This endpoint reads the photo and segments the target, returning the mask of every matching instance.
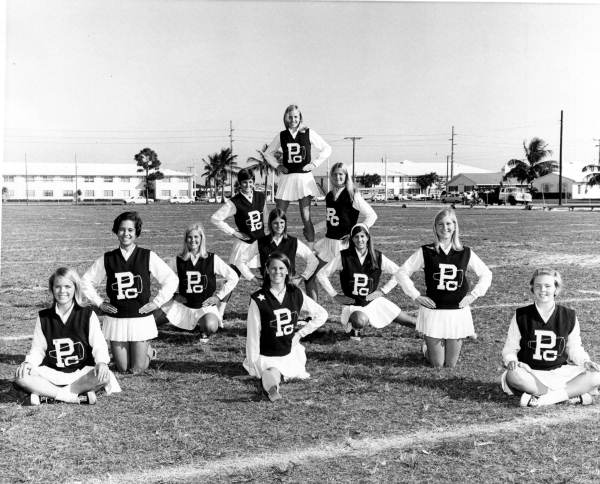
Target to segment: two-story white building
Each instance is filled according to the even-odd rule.
[[[382,182],[369,190],[379,193],[387,192],[387,197],[398,195],[412,195],[421,193],[421,188],[417,182],[419,176],[429,174],[433,172],[439,176],[441,188],[445,186],[447,166],[446,162],[413,162],[409,160],[393,161],[388,160],[387,162],[362,163],[355,163],[355,177],[358,179],[364,175],[379,174]],[[473,173],[490,173],[490,170],[480,168],[460,163],[454,163],[454,173],[466,172]],[[327,192],[327,177],[316,177],[319,184]],[[348,162],[347,166],[351,174],[352,165]],[[431,187],[430,191],[439,191],[437,187]]]
[[[79,192],[79,200],[98,201],[124,200],[130,197],[142,195],[144,191],[144,174],[137,171],[136,163],[24,163],[4,162],[1,167],[2,177],[3,199],[7,201],[13,200],[32,201],[73,201]],[[157,200],[167,200],[176,195],[185,195],[194,198],[193,174],[162,168],[164,178],[156,181],[155,191]]]

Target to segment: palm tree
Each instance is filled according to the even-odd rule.
[[[523,146],[526,158],[522,160],[512,159],[507,164],[511,169],[504,175],[503,179],[515,178],[520,182],[526,182],[531,185],[532,181],[537,178],[553,172],[558,167],[556,161],[552,160],[545,160],[548,156],[552,155],[552,151],[546,147],[549,145],[541,138],[533,137],[527,146],[524,140]]]
[[[591,187],[591,186],[600,185],[600,161],[599,164],[590,164],[583,167],[582,172],[590,171],[591,173],[587,174],[586,177],[587,181],[587,185]]]
[[[224,190],[224,186],[227,179],[227,175],[230,174],[233,178],[233,174],[237,172],[237,164],[235,161],[238,155],[232,155],[230,148],[222,148],[220,152],[208,156],[208,161],[203,159],[205,171],[203,175],[210,179],[214,180],[215,186],[215,199],[217,195],[217,190],[220,185],[221,189],[221,203],[225,203]]]
[[[144,177],[144,181],[146,204],[148,204],[148,193],[149,189],[155,190],[155,181],[164,178],[163,173],[159,170],[161,163],[155,151],[147,147],[146,147],[133,157],[138,167],[137,172],[145,173]]]
[[[264,144],[261,150],[257,150],[258,155],[259,153],[259,158],[254,157],[250,157],[247,159],[247,163],[253,163],[247,167],[250,169],[255,170],[263,177],[264,175],[265,179],[266,185],[268,184],[268,178],[270,173],[274,174],[273,175],[271,185],[271,189],[270,200],[272,204],[274,197],[274,191],[275,175],[276,169],[272,167],[265,157],[265,152],[268,146],[267,144]]]

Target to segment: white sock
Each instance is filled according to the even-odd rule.
[[[567,391],[564,388],[559,390],[549,390],[546,394],[542,395],[538,398],[538,405],[542,406],[545,405],[550,405],[565,401],[569,399]]]

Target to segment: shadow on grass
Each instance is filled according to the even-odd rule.
[[[14,365],[16,366],[23,362],[25,358],[25,355],[13,354],[0,354],[0,363],[4,363]]]
[[[242,365],[241,361],[190,361],[162,360],[157,360],[151,364],[157,369],[161,371],[169,371],[181,373],[196,373],[213,374],[228,378],[245,375],[247,374]]]
[[[18,403],[22,404],[28,396],[28,393],[22,390],[17,388],[13,383],[13,379],[0,379],[0,403]]]
[[[487,402],[492,402],[507,405],[507,400],[506,396],[501,389],[499,383],[493,382],[489,382],[456,376],[447,376],[439,375],[439,377],[430,377],[422,376],[398,377],[384,377],[385,380],[412,385],[423,388],[428,388],[436,390],[441,390],[446,393],[448,397],[454,400],[469,400],[482,403]]]
[[[364,353],[359,353],[356,348],[349,348],[346,350],[340,350],[334,349],[324,352],[307,351],[307,359],[310,361],[333,362],[344,363],[350,365],[364,365],[369,367],[376,366],[386,366],[393,365],[399,367],[424,367],[425,365],[423,357],[421,353],[415,352],[404,353],[397,356],[378,356],[374,354]],[[348,337],[343,337],[342,341]]]
[[[168,325],[159,328],[158,340],[165,343],[172,343],[176,344],[187,343],[199,343],[202,334],[196,329],[189,331],[181,329]],[[215,338],[230,337],[246,337],[246,329],[241,327],[228,327],[224,328],[220,328],[214,337]]]

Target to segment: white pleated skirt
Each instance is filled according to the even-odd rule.
[[[421,306],[418,313],[416,328],[417,331],[429,337],[443,339],[462,339],[471,336],[475,334],[471,311],[469,306],[457,309],[431,309]]]
[[[531,370],[532,375],[536,378],[545,386],[551,390],[558,390],[566,388],[568,382],[580,374],[585,372],[585,368],[582,366],[568,364],[552,370]],[[506,381],[507,370],[501,375],[501,384],[503,391],[509,395],[513,395],[514,394]]]
[[[315,242],[314,246],[314,250],[317,256],[322,260],[326,262],[333,260],[338,253],[342,250],[349,248],[349,242],[336,239],[332,239],[325,237]]]
[[[235,238],[232,246],[231,253],[229,259],[229,264],[232,264],[239,268],[240,264],[244,259],[246,254],[250,251],[250,248],[257,245],[257,242],[255,241],[250,244],[247,243]],[[246,265],[250,268],[260,268],[260,260],[258,254],[251,259],[246,262]]]
[[[220,324],[222,322],[219,310],[216,306],[212,306],[197,308],[190,308],[173,299],[166,304],[162,308],[171,324],[179,328],[191,331],[196,328],[199,319],[209,313],[217,316]]]
[[[347,333],[348,333],[353,329],[351,324],[348,320],[351,314],[355,311],[360,311],[366,314],[369,319],[369,325],[375,328],[379,329],[388,325],[401,313],[401,309],[395,304],[384,297],[380,297],[370,302],[367,306],[359,306],[351,305],[343,306],[341,317],[340,316],[341,323]]]
[[[319,189],[314,179],[312,172],[304,172],[300,173],[283,174],[279,176],[278,187],[275,197],[277,199],[292,201],[296,201],[308,196],[317,197],[320,193]]]
[[[62,372],[46,366],[41,366],[34,369],[36,370],[37,374],[51,383],[58,386],[66,386],[71,384],[94,369],[94,366],[87,366],[74,372]],[[113,372],[109,370],[109,381],[104,388],[107,394],[116,393],[121,392],[121,388]]]
[[[108,315],[103,315],[103,333],[106,339],[110,341],[117,341],[121,342],[134,341],[145,341],[153,339],[158,336],[157,328],[154,316],[151,314],[137,318],[115,318]]]
[[[260,355],[258,360],[254,365],[260,373],[257,376],[246,358],[243,365],[250,375],[261,378],[264,371],[270,368],[274,368],[278,370],[285,380],[296,379],[307,379],[311,376],[305,370],[306,360],[306,353],[303,345],[299,343],[295,343],[292,347],[288,355],[277,357],[272,357]]]

